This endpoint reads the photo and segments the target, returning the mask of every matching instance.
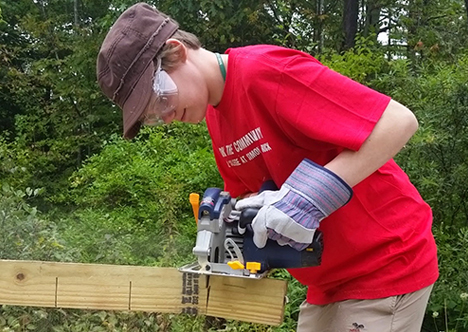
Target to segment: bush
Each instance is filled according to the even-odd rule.
[[[0,193],[0,259],[42,260],[59,260],[68,261],[73,258],[68,254],[62,241],[58,235],[56,224],[42,219],[38,210],[25,202],[25,198],[38,195],[40,191],[28,188],[24,191],[11,188],[9,185],[3,184]]]
[[[451,228],[442,224],[435,228],[435,235],[438,246],[438,251],[440,271],[440,276],[434,287],[428,307],[425,323],[424,325],[427,331],[440,331],[445,328],[445,332],[454,331],[468,331],[468,259],[466,255],[466,249],[468,246],[468,228],[463,228],[455,232]]]
[[[63,216],[65,238],[72,243],[76,243],[81,251],[80,261],[126,264],[155,264],[169,266],[176,266],[190,258],[196,235],[196,226],[188,197],[191,192],[202,194],[207,187],[222,187],[222,181],[216,167],[205,124],[197,126],[177,123],[167,127],[151,128],[144,128],[138,138],[130,142],[115,136],[105,144],[101,153],[90,158],[70,179],[71,185],[68,191],[54,198],[58,203],[66,204],[75,211]],[[96,240],[102,245],[98,248],[95,244]]]
[[[354,48],[343,53],[339,53],[331,51],[327,54],[321,56],[320,59],[323,63],[339,73],[364,84],[370,84],[370,83],[390,66],[389,62],[385,59],[383,50],[376,45],[374,36],[368,37],[360,37],[356,38],[356,44]]]

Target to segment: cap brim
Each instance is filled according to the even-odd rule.
[[[127,100],[123,106],[123,120],[124,138],[131,139],[137,135],[141,126],[140,119],[150,99],[153,92],[152,87],[152,82],[155,70],[152,62],[151,61],[134,88]]]

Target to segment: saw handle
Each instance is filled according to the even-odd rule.
[[[321,264],[321,259],[323,248],[323,242],[322,233],[318,230],[316,230],[312,243],[302,251],[298,251],[288,245],[282,246],[275,241],[268,238],[265,248],[257,248],[253,241],[253,232],[251,224],[260,209],[254,208],[249,208],[242,211],[239,220],[239,226],[246,230],[243,241],[244,259],[247,262],[258,262],[261,266],[259,273],[274,268],[296,268],[317,266]],[[259,192],[266,190],[279,190],[272,180],[264,182]]]
[[[241,212],[239,223],[240,228],[245,228],[248,226],[247,225],[251,224],[259,209],[255,208],[247,208]],[[266,180],[262,185],[258,193],[260,193],[267,190],[274,191],[278,190],[278,188],[273,180]]]
[[[260,209],[252,208],[247,208],[241,212],[239,220],[239,226],[242,228],[246,228],[248,224],[249,225],[250,225],[257,214],[259,210]]]

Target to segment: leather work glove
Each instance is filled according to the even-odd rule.
[[[347,183],[331,171],[305,158],[288,178],[278,191],[263,191],[259,195],[243,199],[237,202],[235,208],[240,211],[249,208],[261,209],[251,223],[254,235],[253,239],[256,246],[260,248],[265,247],[268,238],[275,240],[281,245],[289,245],[299,251],[304,249],[312,243],[316,228],[319,228],[320,221],[347,203],[352,198],[352,189]]]

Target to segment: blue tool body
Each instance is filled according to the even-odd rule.
[[[199,209],[199,214],[198,218],[200,219],[204,214],[209,214],[210,219],[219,219],[221,211],[224,205],[229,203],[231,199],[230,195],[227,194],[221,195],[221,189],[217,188],[209,188],[205,190]]]
[[[260,263],[260,267],[256,272],[261,273],[274,268],[298,268],[315,266],[320,265],[323,248],[322,237],[322,233],[317,230],[314,237],[312,244],[304,250],[299,251],[287,245],[283,246],[279,245],[276,241],[269,239],[264,248],[258,248],[253,241],[253,233],[251,224],[259,210],[250,208],[241,212],[239,220],[229,223],[232,236],[242,238],[242,243],[241,247],[243,258],[245,263],[250,262]],[[207,217],[211,220],[228,217],[220,215],[224,206],[231,203],[231,198],[229,194],[218,188],[208,188],[205,192],[199,210],[199,220],[203,217]],[[277,190],[276,185],[271,181],[265,182],[260,191],[269,190]],[[211,248],[212,256],[214,252],[221,253],[222,248]],[[211,261],[222,262],[221,257],[210,257]],[[211,228],[211,231],[217,233],[217,230]],[[238,229],[245,230],[241,233]]]
[[[257,262],[261,263],[261,268],[258,272],[263,272],[275,268],[298,268],[316,266],[320,265],[323,247],[322,238],[322,233],[317,230],[312,243],[302,251],[298,251],[288,245],[279,245],[277,241],[268,239],[264,248],[258,248],[253,241],[253,233],[251,225],[251,221],[259,210],[251,209],[247,209],[242,212],[240,222],[247,222],[246,229],[243,240],[243,254],[246,262]]]

